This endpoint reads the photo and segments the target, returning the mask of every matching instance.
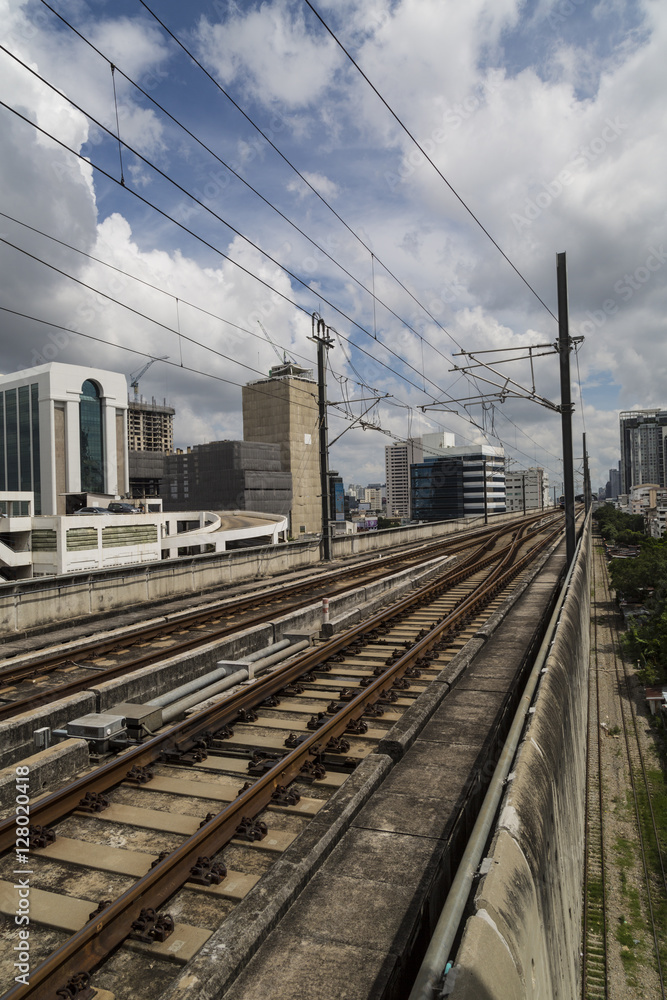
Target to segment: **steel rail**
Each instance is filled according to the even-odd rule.
[[[184,752],[194,749],[206,750],[202,741],[210,730],[233,724],[241,711],[252,708],[347,647],[357,638],[385,624],[387,620],[401,615],[428,599],[434,599],[479,570],[480,564],[472,553],[468,566],[458,567],[439,579],[380,612],[341,635],[302,655],[293,663],[255,680],[253,684],[172,727],[165,733],[156,736],[60,790],[31,805],[31,822],[46,825],[57,821],[78,807],[80,800],[87,791],[103,792],[123,780],[130,766],[144,766],[158,759],[163,751],[172,750]],[[469,596],[438,627],[451,629],[464,613],[471,614],[474,594]],[[0,821],[0,854],[13,847],[13,821],[7,819]],[[486,556],[481,565],[486,566],[500,557],[505,558],[512,546],[508,546],[494,556]],[[562,529],[558,528],[545,539],[545,545]],[[537,528],[528,538],[540,532]],[[417,644],[421,648],[425,640]]]
[[[597,747],[597,786],[596,821],[599,816],[599,844],[601,875],[601,906],[604,997],[609,997],[609,979],[607,933],[607,906],[603,795],[600,723],[600,697],[598,647],[598,630],[597,613],[592,615],[594,657],[595,665],[591,663],[589,668],[593,679],[595,695],[595,718],[592,719],[590,692],[587,714],[587,730],[588,750],[586,790],[584,842],[583,907],[581,1000],[588,1000],[589,992],[589,957],[588,940],[590,916],[589,907],[589,886],[591,843],[591,835],[590,813],[592,808],[591,801],[591,767],[591,750]],[[595,553],[593,549],[592,568],[593,593],[597,593],[597,578]],[[596,732],[593,738],[593,726]]]
[[[174,892],[187,882],[194,861],[201,855],[213,856],[233,838],[243,817],[253,817],[268,805],[276,788],[295,779],[306,760],[319,759],[325,754],[328,741],[344,733],[350,721],[361,716],[367,706],[378,701],[418,658],[433,647],[462,617],[466,617],[484,600],[488,601],[498,590],[517,575],[554,536],[550,536],[516,562],[516,551],[527,540],[518,536],[505,552],[501,564],[450,614],[374,681],[365,688],[295,749],[288,753],[270,770],[156,866],[99,915],[92,919],[32,972],[28,986],[18,985],[6,994],[4,1000],[52,1000],[56,990],[63,987],[68,977],[83,972],[89,972],[128,936],[132,923],[144,908],[159,909]],[[137,764],[133,754],[124,755],[120,768],[126,771],[130,762]],[[273,686],[279,690],[285,683],[285,677],[273,678]],[[288,672],[302,676],[304,668],[301,663]],[[145,746],[146,751],[157,746],[158,737]],[[259,697],[255,686],[254,703],[258,703]],[[82,793],[80,788],[74,794],[75,798]],[[85,778],[74,784],[80,786]],[[261,700],[267,695],[263,690]]]
[[[610,629],[615,670],[618,686],[619,702],[633,802],[642,866],[646,888],[646,898],[651,926],[658,975],[662,1000],[667,997],[661,959],[656,920],[653,907],[652,880],[648,862],[646,845],[643,830],[635,772],[630,746],[631,741],[621,692],[624,686],[630,704],[632,704],[632,696],[629,685],[626,667],[622,656],[619,652],[613,628]],[[653,820],[653,827],[664,885],[665,876],[659,837],[653,814],[650,792],[641,754],[639,750],[640,760],[649,807]],[[639,749],[639,740],[635,719],[631,710],[634,726],[635,741]],[[605,592],[611,602],[610,589],[605,579]],[[619,671],[619,661],[622,667]]]
[[[175,620],[150,627],[125,638],[121,636],[87,645],[54,657],[46,655],[20,667],[12,668],[0,676],[0,682],[4,684],[57,668],[71,660],[72,655],[84,660],[88,654],[97,655],[146,641],[223,614],[238,614],[246,608],[257,606],[256,594],[218,609],[181,616]],[[176,655],[234,634],[240,627],[249,628],[275,618],[276,610],[272,603],[295,593],[310,591],[305,598],[281,608],[281,614],[288,614],[312,603],[314,590],[327,585],[327,594],[344,593],[349,587],[347,582],[331,587],[328,576],[326,581],[319,583],[313,580],[282,587],[270,596],[266,610],[242,621],[223,626],[173,644],[168,651],[170,655]],[[35,694],[0,706],[0,722],[90,687],[91,678],[87,677],[60,685],[57,689]],[[95,685],[164,659],[167,651],[163,649],[146,653],[96,673]],[[437,552],[454,547],[464,551],[478,544],[480,532],[475,538],[457,546],[449,539],[429,548],[417,561],[424,562],[437,556]],[[387,566],[408,561],[404,554],[382,559],[382,572],[386,573]],[[507,533],[508,526],[488,532],[490,540]],[[344,571],[346,580],[363,574],[357,567],[354,572]]]

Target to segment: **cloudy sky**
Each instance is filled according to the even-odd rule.
[[[331,448],[331,463],[349,483],[383,480],[385,443],[442,428],[457,433],[457,443],[502,444],[518,469],[540,464],[561,487],[559,414],[528,400],[453,403],[495,388],[451,369],[466,362],[456,351],[517,350],[483,359],[521,358],[527,345],[552,345],[557,337],[556,253],[567,253],[571,335],[585,338],[572,356],[576,466],[581,467],[581,433],[586,432],[595,489],[619,459],[618,410],[667,406],[665,167],[667,147],[667,6],[654,0],[368,0],[212,0],[148,0],[0,0],[1,161],[0,166],[0,370],[6,373],[56,359],[135,374],[150,357],[160,357],[140,381],[140,392],[175,406],[177,446],[242,436],[240,385],[263,376],[284,352],[309,368],[316,364],[310,329],[314,310],[335,330],[328,381],[332,441],[365,409],[367,429],[351,428]],[[558,358],[545,347],[531,369],[523,360],[500,365],[499,372],[547,400],[559,402]]]

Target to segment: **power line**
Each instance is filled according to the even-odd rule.
[[[105,126],[70,98],[66,97],[71,105],[114,139],[123,145],[139,159],[158,173],[162,177],[170,183],[174,185],[177,189],[190,198],[198,205],[210,214],[246,242],[287,274],[291,278],[301,285],[307,290],[311,291],[309,284],[278,261],[238,230],[207,206],[203,202],[188,191],[181,185],[159,168],[151,161],[125,142],[121,140],[120,135],[115,135]],[[72,26],[47,3],[46,0],[41,1],[64,23],[94,50],[100,57],[106,61],[111,68],[113,74],[116,68],[114,64],[98,49],[91,43],[79,32]],[[412,365],[404,358],[386,344],[381,341],[379,341],[382,347],[391,355],[416,374],[421,375],[423,380],[428,381],[429,383],[440,391],[442,391],[440,387],[431,379],[426,379],[423,370],[420,374],[419,370]],[[331,301],[323,297],[320,298],[343,317],[352,325],[371,338],[378,342],[376,337],[372,336],[364,327],[340,309]],[[0,48],[13,58],[16,61],[35,76],[46,86],[57,92],[60,96],[64,96],[51,84],[37,72],[23,62],[13,53],[8,50],[4,46],[0,45]],[[447,360],[444,355],[420,334],[400,317],[383,302],[382,304],[408,329],[419,338],[422,344],[426,343],[445,360]],[[390,366],[385,364],[384,362],[378,362],[383,365],[383,366],[414,387],[423,391],[428,395],[434,395],[431,393],[426,393],[425,384],[421,387],[416,383],[402,375]],[[230,257],[221,251],[217,251],[224,257],[243,270],[268,287],[273,291],[277,291],[266,282],[265,282],[256,275],[254,275],[235,261]],[[121,170],[120,186],[124,187],[141,200],[148,205],[159,211],[153,204],[146,199],[143,198],[135,191],[126,184]],[[454,343],[458,343],[451,336],[426,309],[415,299],[424,310],[443,331],[452,339]],[[377,361],[378,359],[371,355],[357,344],[348,338],[345,338],[351,345],[355,347],[363,353]],[[102,173],[110,179],[117,183],[119,183],[117,179],[110,175],[90,160],[88,160],[95,168],[101,170]],[[196,235],[191,230],[179,223],[176,223],[192,235]],[[172,221],[177,222],[173,218],[166,213],[161,213]],[[360,286],[368,293],[368,289],[366,289],[362,282],[359,281]],[[332,262],[342,267],[334,258],[330,258]],[[69,151],[79,155],[69,147],[65,146]],[[293,304],[298,305],[287,297],[283,296],[285,298]],[[134,83],[130,78],[123,74],[129,82]],[[448,394],[444,389],[444,395],[447,396]],[[49,136],[56,141],[57,141],[54,136]],[[351,275],[356,282],[358,279]],[[342,268],[347,274],[346,269]],[[310,239],[305,235],[304,233],[305,238]],[[180,125],[180,121],[176,123]],[[211,245],[203,241],[207,245]],[[276,293],[280,295],[283,293]],[[50,133],[44,133],[48,135]],[[199,239],[201,237],[195,237]]]
[[[150,203],[147,199],[143,198],[135,192],[131,190],[131,193],[135,194],[135,196],[140,198],[141,201],[153,208],[159,212],[164,216],[179,225],[186,231],[195,237],[195,238],[200,240],[208,246],[209,246],[217,252],[220,253],[222,252],[216,249],[218,248],[213,247],[204,240],[203,240],[186,227],[181,225],[181,224],[176,222],[176,220],[172,219],[171,218],[168,214],[163,212],[155,206]],[[194,197],[193,196],[174,181],[169,177],[161,171],[150,161],[144,157],[143,157],[130,147],[125,144],[127,148],[137,156],[137,157],[157,171],[162,176],[166,179],[172,183],[173,183],[182,191],[190,197]],[[265,282],[260,278],[256,275],[253,274],[246,269],[242,267],[243,266],[238,264],[236,265],[238,266],[248,274],[263,284],[277,294],[280,295],[297,308],[302,310],[302,311],[306,312],[306,310],[288,297],[283,295],[280,293],[266,282]],[[422,390],[420,386],[417,385],[409,379],[408,379],[403,375],[398,372],[394,369],[382,362],[379,363],[381,364],[395,375],[414,387],[420,390],[420,391],[425,391],[425,387],[424,386],[424,390]],[[352,323],[359,329],[368,336],[372,335],[366,330],[358,324],[354,322],[351,318],[347,316],[332,303],[327,300],[323,300],[329,305]],[[295,280],[298,281],[307,288],[308,287],[304,282],[291,272],[284,268],[283,267],[283,265],[279,264],[280,263],[276,261],[269,255],[265,255],[274,263],[285,270],[287,274]],[[99,127],[105,130],[108,134],[113,136],[109,129],[105,129],[105,127],[98,122],[91,116],[89,115],[80,108],[72,101],[70,101],[70,103],[88,117],[89,117],[91,121],[95,122]],[[409,326],[409,324],[404,324],[409,329],[418,336],[421,342],[424,343],[428,344],[432,349],[438,353],[443,357],[445,357],[440,352],[423,337]],[[394,355],[396,357],[403,363],[412,370],[416,372],[418,374],[424,374],[418,372],[417,369],[410,365],[402,358],[385,345],[382,345],[390,353]],[[343,339],[347,340],[350,345],[355,347],[363,353],[370,357],[373,357],[373,360],[377,361],[378,359],[374,357],[367,352],[365,351],[352,341],[351,341],[346,337]],[[82,157],[74,150],[62,143],[53,136],[50,136],[50,138],[58,143],[69,151],[80,157],[82,159],[87,159],[83,157]],[[116,183],[118,183],[117,179],[112,177],[105,171],[100,168],[95,164],[93,164],[94,167],[99,170],[107,177],[112,180]],[[214,213],[210,213],[216,218],[225,225],[229,225],[225,221],[225,220],[221,218]],[[185,338],[196,344],[207,349],[205,345],[199,344],[200,343],[191,339],[193,338]],[[247,241],[261,253],[265,253],[262,251],[260,247],[258,247],[250,241]],[[39,74],[35,74],[45,85],[50,86],[52,86],[46,82],[42,77],[39,77]],[[246,239],[246,237],[244,237],[242,233],[240,233],[232,227],[230,225],[230,227],[233,231],[238,233],[238,234],[241,238]],[[467,415],[466,419],[475,426],[479,426]],[[238,263],[234,261],[225,254],[221,255],[232,262],[231,263],[237,264]],[[333,257],[330,257],[333,263],[337,264],[337,266],[341,266],[342,267]],[[7,105],[3,103],[3,107],[4,106],[9,110],[13,111],[15,114],[16,112],[11,108]],[[201,205],[201,203],[197,200],[199,199],[192,199],[194,200],[204,208],[208,210],[207,206]],[[362,282],[358,282],[364,290],[368,292],[368,289],[366,289]],[[310,239],[308,236],[299,229],[298,231],[302,233],[306,239]],[[248,368],[252,371],[257,371],[256,369],[252,369],[250,366],[244,365],[246,366],[243,366]],[[220,352],[215,352],[213,353],[217,353],[222,357],[227,357],[224,355]],[[431,383],[430,384],[435,386],[435,383],[430,379],[427,380]],[[150,317],[143,317],[149,319],[149,321],[154,322],[156,322]],[[216,317],[216,318],[221,319],[222,322],[230,322],[219,317]],[[22,120],[29,121],[29,120],[24,118],[24,117],[20,115],[18,116],[24,119]],[[44,134],[48,135],[50,134],[43,131],[45,130],[40,129]],[[392,313],[397,317],[400,321],[400,317],[398,317],[396,313]],[[132,82],[129,77],[125,77],[127,78],[129,82]],[[436,320],[433,321],[436,322],[439,327],[440,325],[441,324],[437,323],[437,320]],[[312,241],[313,245],[317,246],[317,244]],[[391,312],[393,311],[388,308],[390,307],[385,307]],[[178,331],[173,331],[173,330],[170,332],[178,333]],[[188,134],[192,135],[186,128],[185,130],[188,131]],[[64,275],[67,277],[72,277],[69,275]],[[359,384],[368,384],[362,382]],[[272,204],[269,202],[267,202],[268,205]],[[39,260],[39,258],[35,258],[33,259]],[[200,307],[194,306],[194,308],[198,308]],[[50,5],[46,4],[47,8]],[[8,52],[8,54],[12,55],[13,54]],[[182,123],[176,122],[180,125]],[[256,189],[250,188],[254,191]],[[262,197],[264,196],[260,195],[258,196],[264,198]],[[350,276],[354,278],[353,274]],[[443,326],[440,328],[444,330]],[[123,305],[122,303],[118,303],[118,304]],[[143,90],[142,93],[146,93]],[[164,113],[168,114],[170,113],[166,112]],[[176,121],[178,120],[174,119],[172,120]],[[35,124],[31,122],[30,122],[30,124]],[[180,126],[184,128],[186,127],[184,126]],[[287,218],[284,215],[283,218]],[[21,249],[19,248],[15,248],[19,250]],[[65,273],[63,272],[59,272],[63,274]],[[141,279],[137,279],[135,280],[140,280],[141,282]],[[117,300],[113,300],[111,301],[116,301],[117,303]],[[208,312],[205,309],[204,312]],[[145,314],[139,314],[143,316]],[[346,271],[346,273],[348,273],[349,274],[350,273]],[[354,280],[359,280],[355,278]],[[168,328],[166,329],[172,329],[170,328],[166,327]],[[242,328],[238,327],[240,328],[238,329],[244,329]],[[244,331],[247,332],[251,332],[249,331]],[[232,359],[227,359],[230,360],[234,360]],[[15,57],[13,56],[13,58],[17,58]],[[23,65],[25,66],[25,64],[21,64]],[[287,220],[288,222],[291,220]],[[75,249],[77,248],[73,248],[71,249]],[[48,265],[46,266],[50,266],[52,265]],[[74,279],[72,280],[76,280],[78,279]],[[85,287],[89,287],[91,286],[87,286]],[[417,300],[415,299],[415,301],[419,301]],[[401,320],[401,322],[405,322],[403,321]],[[52,11],[52,8],[48,8],[51,9]],[[20,60],[16,60],[19,61],[20,63]],[[172,117],[173,119],[173,116],[169,116]],[[215,157],[215,154],[211,154],[214,155]],[[255,193],[259,194],[258,192]],[[265,200],[266,202],[266,199],[262,199]],[[384,303],[381,304],[385,305]],[[79,34],[78,31],[77,34]],[[278,211],[277,208],[276,211]],[[343,270],[345,270],[344,267]],[[75,30],[77,29],[72,29]],[[107,57],[102,57],[105,58]],[[51,88],[54,89],[56,88]],[[224,161],[219,161],[222,162]],[[270,206],[273,207],[275,206]],[[278,213],[281,214],[283,213]],[[108,265],[111,266],[113,265]],[[125,273],[127,272],[122,272]],[[387,272],[390,273],[392,272]],[[157,286],[152,286],[155,287]],[[100,293],[103,294],[105,293]],[[213,315],[215,314],[210,314]],[[388,404],[391,405],[393,404]],[[496,436],[498,435],[493,435]]]
[[[243,109],[196,57],[182,41],[155,13],[144,0],[138,1],[163,29],[210,81],[227,99],[232,105],[300,179],[316,197],[338,220],[344,227],[359,243],[383,268],[387,273],[443,332],[448,336],[457,347],[462,348],[453,336],[374,252],[371,248],[304,175]],[[434,345],[422,338],[433,350],[438,351]],[[47,6],[46,0],[41,1]],[[422,336],[414,331],[417,336]]]
[[[157,206],[134,189],[127,184],[121,185],[119,180],[112,175],[89,157],[85,157],[80,153],[70,147],[64,142],[53,135],[9,105],[0,99],[0,106],[4,108],[45,136],[49,138],[57,144],[96,170],[112,182],[120,186],[148,207],[152,209],[169,221],[173,223],[185,232],[217,254],[231,263],[260,284],[268,289],[274,294],[305,314],[310,316],[310,311],[283,292],[279,291],[267,281],[257,275],[200,235],[196,233],[184,224],[176,219],[167,212]],[[353,341],[344,335],[339,333],[350,345],[389,371],[421,392],[424,391],[419,385],[397,371]],[[318,294],[319,299],[324,302],[353,326],[369,336],[368,332],[358,323],[336,306],[328,299]],[[397,358],[403,364],[408,368],[420,374],[414,367],[407,362],[399,355],[386,345],[380,345],[390,354]],[[430,379],[428,379],[429,383],[437,389],[439,393],[443,393],[443,389]],[[308,291],[312,294],[316,294],[303,282],[295,276],[295,280],[299,281],[304,287]],[[271,260],[281,269],[285,270],[279,263],[273,260],[269,255],[265,255]],[[184,190],[174,181],[169,178],[166,178],[181,190]],[[99,124],[92,116],[88,116],[95,124]],[[425,393],[429,395],[435,400],[434,393]],[[152,166],[145,158],[141,157],[147,163]],[[78,106],[71,101],[70,102],[76,108]],[[131,150],[131,148],[124,143],[125,147]],[[194,197],[187,192],[183,192],[188,194],[189,197]],[[160,173],[159,168],[154,168]],[[194,199],[198,204],[203,204]],[[291,275],[291,272],[287,271],[285,272]],[[223,224],[227,225],[223,219]],[[99,126],[104,129],[104,126]],[[211,213],[217,218],[214,213]]]
[[[415,137],[364,72],[309,0],[304,1],[334,41],[343,52],[405,133],[419,150],[463,207],[496,248],[522,281],[557,323],[557,318],[540,296],[504,251],[461,196],[433,161]]]

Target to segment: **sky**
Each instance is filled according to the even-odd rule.
[[[619,460],[619,410],[667,406],[665,163],[667,156],[667,6],[654,0],[369,0],[217,0],[184,4],[171,0],[0,0],[0,274],[0,372],[9,373],[54,360],[137,374],[150,358],[157,358],[138,382],[141,396],[175,406],[175,446],[242,438],[241,385],[261,378],[284,356],[316,370],[313,312],[329,327],[334,346],[328,354],[330,464],[348,484],[384,481],[384,445],[423,433],[454,431],[457,443],[503,446],[514,470],[542,465],[560,493],[562,477],[557,305],[556,256],[567,254],[576,489],[580,486],[585,433],[594,489],[604,484]],[[459,369],[481,361],[495,365],[495,372]]]

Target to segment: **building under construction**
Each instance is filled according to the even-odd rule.
[[[175,410],[166,404],[166,400],[160,406],[153,397],[150,403],[142,398],[128,401],[128,451],[130,492],[133,497],[156,496],[161,493],[165,470],[165,457],[173,453],[173,421]]]

